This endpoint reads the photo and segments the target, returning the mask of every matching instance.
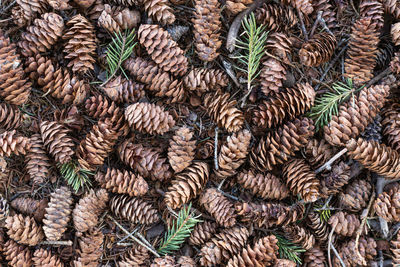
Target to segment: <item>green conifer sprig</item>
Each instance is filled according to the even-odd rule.
[[[282,236],[275,234],[276,237],[278,241],[279,252],[279,256],[282,258],[291,260],[292,261],[301,265],[302,264],[301,257],[301,253],[305,252],[305,249],[302,248],[291,241],[287,239]]]
[[[91,186],[91,182],[89,176],[95,174],[88,170],[82,169],[74,162],[73,161],[63,164],[59,164],[57,165],[59,169],[61,174],[69,185],[75,190],[75,192],[79,191],[81,188],[85,187],[89,187]]]

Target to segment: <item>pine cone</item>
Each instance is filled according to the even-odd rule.
[[[331,195],[337,194],[342,187],[347,184],[351,177],[350,176],[350,166],[345,163],[341,160],[339,163],[333,166],[331,171],[327,174],[323,174],[324,178],[321,182],[321,194],[323,197],[327,197]]]
[[[217,223],[223,227],[233,227],[236,223],[236,216],[234,208],[232,203],[221,193],[217,189],[213,188],[210,188],[204,191],[199,200],[200,204],[214,217]]]
[[[4,245],[4,253],[3,251],[6,260],[8,261],[8,265],[12,267],[30,267],[33,265],[32,262],[32,256],[30,250],[26,247],[18,244],[14,241],[12,240],[8,240]]]
[[[168,155],[169,163],[176,173],[182,171],[189,166],[194,158],[195,154],[196,142],[195,140],[191,140],[193,136],[193,132],[189,128],[185,127],[182,127],[177,130],[175,134],[169,142]]]
[[[323,250],[319,247],[314,247],[309,250],[305,252],[304,263],[306,263],[308,267],[324,267],[325,265],[324,263],[327,261],[324,254]]]
[[[296,15],[293,9],[289,7],[274,3],[265,3],[262,7],[258,8],[255,12],[256,19],[258,24],[262,24],[266,26],[267,30],[279,32],[288,32],[292,28],[298,24],[298,20]]]
[[[165,255],[167,256],[165,256],[161,258],[155,258],[153,262],[150,266],[151,267],[174,267],[176,266],[175,259],[171,256]]]
[[[273,32],[268,35],[268,36],[265,47],[266,51],[269,51],[269,53],[279,58],[285,63],[290,63],[290,55],[292,55],[292,50],[293,46],[292,42],[286,34],[279,32]]]
[[[339,195],[339,200],[340,206],[349,211],[358,212],[362,210],[363,208],[367,207],[372,191],[372,187],[370,183],[364,180],[360,180],[356,179],[348,186],[347,186],[346,190]]]
[[[41,52],[45,52],[49,50],[58,40],[62,35],[64,28],[64,23],[62,18],[60,15],[53,13],[46,13],[41,16],[41,19],[35,19],[32,26],[27,27],[27,31],[21,35],[21,40],[18,44],[21,49],[21,53],[26,57],[35,56]]]
[[[347,52],[348,57],[345,61],[345,77],[352,79],[355,85],[360,85],[370,80],[373,76],[373,71],[376,64],[377,47],[379,42],[379,34],[376,29],[376,26],[370,18],[361,18],[355,22],[352,28],[351,38],[349,42],[349,48]]]
[[[198,246],[202,245],[213,237],[217,231],[217,224],[213,222],[208,221],[204,221],[204,222],[196,224],[188,240],[190,245]]]
[[[71,193],[67,187],[61,187],[57,189],[51,195],[50,201],[46,209],[46,213],[43,220],[43,229],[46,236],[47,240],[52,241],[59,240],[67,229],[68,222],[70,221],[71,207],[73,200],[71,196]]]
[[[385,8],[385,12],[392,15],[395,19],[400,19],[400,5],[397,0],[383,0],[383,3]]]
[[[0,221],[4,221],[8,216],[9,212],[9,206],[7,201],[1,194],[0,196]],[[0,229],[0,231],[0,242],[1,240],[1,235],[2,233]],[[1,243],[0,245],[0,250],[1,248]],[[1,257],[0,255],[0,259],[1,261]]]
[[[241,110],[238,109],[234,106],[237,104],[236,100],[229,101],[230,97],[231,97],[229,93],[223,93],[222,91],[218,90],[219,91],[206,94],[204,98],[204,106],[208,114],[218,125],[226,130],[231,133],[239,131],[243,127],[244,121],[244,116]]]
[[[40,131],[43,142],[47,149],[49,153],[53,156],[57,163],[63,164],[68,162],[72,159],[71,157],[74,153],[74,148],[75,146],[71,137],[68,137],[69,131],[60,124],[54,121],[41,121],[40,124]]]
[[[94,27],[86,18],[78,14],[71,18],[67,23],[69,30],[63,35],[63,39],[66,40],[66,44],[64,48],[65,58],[70,59],[70,62],[68,63],[68,67],[72,67],[73,72],[85,73],[90,70],[94,70],[95,59],[93,58],[96,54],[96,39]]]
[[[18,155],[25,155],[32,145],[29,138],[23,136],[17,135],[15,130],[11,130],[13,131],[6,131],[1,134],[0,135],[0,156],[5,156],[10,157],[12,153],[13,154]]]
[[[400,130],[400,105],[396,103],[393,103],[382,111],[383,117],[384,117],[382,122],[383,130],[383,134],[387,139],[388,144],[394,149],[398,152],[400,152],[400,134],[399,136]]]
[[[382,3],[382,1],[366,0],[362,0],[359,5],[360,13],[360,17],[365,18],[371,18],[371,22],[375,25],[376,29],[380,31],[383,27],[384,23],[384,7]]]
[[[391,247],[390,249],[393,255],[392,259],[393,261],[393,265],[395,266],[399,264],[400,264],[400,233],[397,233],[396,238],[397,239],[392,239],[390,242]]]
[[[376,249],[377,244],[373,238],[367,237],[369,238],[360,237],[358,245],[358,248],[356,248],[356,244],[355,239],[351,240],[348,242],[343,244],[339,249],[339,255],[343,261],[345,265],[350,267],[363,266],[371,266],[366,264],[367,262],[373,260],[377,254]],[[334,263],[334,267],[340,267],[342,266],[338,259],[335,257],[333,261]],[[358,250],[362,258],[359,258],[357,250]]]
[[[47,8],[47,1],[45,0],[16,0],[17,6],[12,9],[11,16],[13,19],[14,23],[18,25],[19,27],[23,27],[31,24],[32,21],[39,15],[45,13],[45,12]]]
[[[195,267],[197,266],[195,262],[195,260],[188,256],[182,256],[178,259],[178,263],[179,267]]]
[[[80,7],[84,9],[87,9],[94,5],[97,1],[95,0],[73,0],[73,2],[77,4]]]
[[[250,164],[259,171],[272,170],[273,166],[279,164],[286,162],[290,157],[294,156],[294,153],[299,150],[307,144],[310,137],[314,135],[314,129],[313,120],[306,118],[300,119],[296,119],[285,124],[273,132],[268,132],[266,136],[262,138],[257,146],[252,149],[250,156]]]
[[[290,260],[286,259],[277,259],[275,262],[274,267],[296,267],[297,265],[296,263]]]
[[[270,98],[267,100],[262,102],[254,112],[253,121],[257,126],[264,128],[271,128],[282,124],[283,120],[291,120],[301,115],[310,110],[311,106],[313,106],[315,97],[315,90],[307,83],[305,84],[298,84],[296,89],[288,88],[285,92],[272,93]]]
[[[34,199],[29,197],[18,197],[20,198],[13,199],[10,204],[12,208],[24,214],[33,216],[36,220],[36,221],[41,222],[44,217],[45,213],[45,208],[46,208],[48,204],[48,200],[47,199],[37,200]]]
[[[181,76],[187,72],[188,64],[187,58],[184,55],[184,51],[179,48],[178,44],[174,41],[172,39],[168,32],[164,30],[158,25],[142,24],[139,28],[138,33],[138,37],[139,41],[146,49],[146,50],[153,60],[163,71],[170,72],[175,75]]]
[[[240,254],[233,255],[233,258],[230,259],[227,264],[227,267],[255,266],[271,266],[277,260],[277,256],[279,247],[278,246],[278,241],[274,235],[270,235],[262,238],[255,242],[254,246],[248,245],[244,248]]]
[[[315,170],[323,165],[330,159],[334,156],[335,152],[336,152],[334,148],[323,139],[322,140],[312,139],[310,140],[309,140],[305,148],[304,149],[304,153],[307,161]]]
[[[67,10],[73,8],[68,4],[69,0],[47,0],[48,4],[54,9],[56,10],[60,10],[62,11]]]
[[[148,250],[144,247],[139,245],[134,245],[134,246],[121,256],[121,260],[118,262],[117,266],[120,267],[126,267],[137,266],[137,267],[141,266],[145,266],[149,264],[150,255]]]
[[[150,85],[154,83],[158,83],[160,82],[153,81],[157,75],[157,74],[162,73],[163,73],[154,62],[146,60],[142,58],[138,57],[134,58],[130,58],[126,60],[123,64],[124,68],[129,71],[131,75],[135,76],[136,80],[147,85]],[[165,83],[164,81],[162,84]]]
[[[111,199],[110,203],[110,207],[113,213],[118,217],[131,221],[132,223],[151,224],[158,222],[160,218],[159,217],[157,210],[153,208],[151,204],[140,198],[131,197],[124,195],[116,195]]]
[[[0,128],[7,130],[10,130],[15,129],[19,127],[22,121],[22,115],[18,108],[15,107],[6,103],[0,103]]]
[[[371,123],[370,122],[363,133],[361,133],[361,137],[368,141],[372,140],[373,141],[377,141],[378,143],[382,143],[382,138],[383,138],[381,133],[382,131],[382,126],[381,124],[382,118],[378,113]]]
[[[79,131],[83,128],[85,123],[83,117],[81,113],[78,109],[76,105],[71,107],[62,109],[63,110],[55,110],[54,115],[54,119],[59,123],[60,123],[67,128],[73,130]]]
[[[322,0],[313,0],[312,3],[314,11],[313,14],[313,18],[316,19],[319,12],[322,11],[322,13],[321,17],[324,19],[327,26],[331,31],[335,31],[337,29],[338,25],[337,26],[336,12],[334,11],[334,7],[328,2],[330,1]]]
[[[8,236],[20,244],[31,246],[36,246],[39,242],[43,240],[44,236],[42,228],[35,221],[32,217],[28,216],[24,216],[20,214],[15,214],[17,215],[7,217],[5,224],[6,229],[7,227],[7,232]]]
[[[201,266],[206,266],[210,267],[219,264],[237,254],[238,254],[245,245],[250,234],[247,228],[238,226],[232,228],[228,228],[217,234],[208,242],[202,247],[200,254],[200,262]]]
[[[80,249],[78,251],[79,256],[78,260],[74,262],[74,266],[78,267],[82,267],[86,266],[89,267],[94,266],[92,267],[98,266],[98,262],[101,257],[103,250],[102,248],[104,236],[100,230],[94,229],[84,234],[78,241]]]
[[[31,147],[29,151],[26,156],[27,161],[26,166],[27,171],[33,181],[33,185],[38,185],[43,183],[46,181],[49,174],[49,168],[52,166],[45,150],[43,142],[40,134],[33,134],[30,139]]]
[[[335,50],[337,43],[335,36],[325,32],[319,34],[315,34],[311,39],[303,43],[301,48],[299,52],[300,61],[305,65],[311,67],[315,67],[319,66],[324,63],[328,62],[331,58]]]
[[[285,184],[281,182],[282,181],[271,173],[266,173],[262,174],[253,172],[252,170],[248,170],[240,173],[237,176],[237,181],[242,187],[251,191],[254,196],[260,197],[264,199],[274,199],[281,200],[285,198],[289,195],[289,191]]]
[[[127,79],[120,77],[122,76],[118,76],[112,79],[108,82],[102,87],[103,90],[110,99],[118,103],[135,103],[144,96],[144,89],[143,91],[144,86]]]
[[[183,80],[184,86],[190,91],[195,91],[199,95],[206,92],[215,90],[215,88],[227,87],[229,81],[228,77],[223,71],[219,69],[198,68],[194,68],[184,76]]]
[[[360,226],[360,222],[356,215],[347,213],[342,211],[340,211],[331,216],[328,222],[337,234],[339,235],[348,237],[355,236],[357,231]]]
[[[318,214],[314,212],[310,212],[308,215],[308,222],[307,226],[311,229],[317,241],[321,243],[327,241],[329,233],[328,226],[320,217],[319,214]]]
[[[290,240],[294,243],[300,245],[303,249],[307,250],[311,249],[314,245],[315,243],[315,239],[313,235],[309,233],[306,229],[297,225],[292,225],[294,226],[285,226],[283,229],[285,233],[285,237]]]
[[[125,30],[134,28],[139,24],[140,20],[140,12],[135,10],[131,10],[127,8],[123,8],[119,6],[112,7],[108,4],[104,4],[104,9],[101,13],[98,19],[98,25],[104,28],[112,34],[116,34]]]
[[[108,168],[106,172],[107,173],[97,172],[94,177],[97,182],[99,182],[101,187],[109,190],[114,193],[124,194],[128,194],[131,196],[142,196],[146,194],[149,188],[147,183],[141,175],[125,170],[121,170],[113,168]]]
[[[393,24],[391,30],[391,35],[394,45],[398,46],[399,44],[400,46],[400,22]]]
[[[253,0],[229,0],[227,1],[226,2],[226,8],[234,15],[239,13],[246,9],[249,6],[255,1]]]
[[[207,140],[202,142],[198,142],[196,150],[197,150],[196,154],[196,158],[202,159],[206,159],[212,156],[214,152],[214,140],[209,139]],[[220,145],[219,143],[218,145]]]
[[[175,16],[172,11],[174,10],[169,6],[169,1],[167,0],[142,0],[144,5],[144,7],[148,15],[148,16],[152,17],[155,21],[159,22],[163,25],[169,24],[173,24],[175,20]]]
[[[87,17],[94,21],[98,20],[101,14],[104,9],[104,7],[103,0],[94,0],[94,2],[91,6],[87,11]],[[85,1],[87,0],[73,0],[76,1]],[[87,1],[92,1],[93,0],[89,0]]]
[[[98,223],[98,218],[106,207],[108,200],[108,192],[104,189],[100,189],[96,191],[91,190],[82,198],[79,201],[76,205],[73,211],[73,219],[74,227],[80,234],[89,230],[96,226]]]
[[[261,64],[263,65],[260,73],[261,85],[261,90],[264,94],[264,95],[268,96],[273,93],[278,93],[275,95],[279,95],[279,89],[283,86],[283,82],[286,78],[286,68],[277,60],[273,58],[269,58]]]
[[[389,86],[375,85],[361,90],[358,96],[354,97],[351,101],[341,105],[337,116],[333,116],[329,124],[324,127],[324,139],[334,146],[344,146],[351,138],[355,138],[360,135],[374,118],[383,106],[388,95],[389,91]]]
[[[389,222],[395,222],[400,221],[400,189],[398,186],[389,190],[389,192],[384,192],[378,195],[377,199],[375,200],[374,207],[376,214],[384,219]]]
[[[282,3],[286,5],[290,5],[294,8],[298,9],[303,13],[306,15],[308,15],[312,13],[314,9],[313,8],[312,4],[312,0],[282,0]]]
[[[382,37],[378,45],[378,50],[376,58],[377,63],[376,64],[376,69],[383,69],[387,68],[390,64],[391,61],[394,56],[394,44],[393,44],[390,36],[386,37],[387,38]]]
[[[34,266],[51,267],[64,267],[64,265],[60,260],[57,255],[52,255],[52,253],[42,248],[35,250],[32,260],[33,260]]]

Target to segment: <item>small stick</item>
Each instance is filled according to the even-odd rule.
[[[215,130],[214,147],[214,162],[215,170],[218,170],[219,169],[218,162],[218,129],[219,131],[218,125],[216,128],[215,126]]]
[[[305,41],[307,42],[309,38],[308,35],[308,34],[305,27],[303,14],[302,13],[297,7],[296,10],[298,14],[298,16],[300,20],[300,27],[302,32],[304,36]]]
[[[117,242],[120,243],[124,241],[130,237],[131,234],[132,235],[133,235],[139,230],[140,226],[138,226],[130,233],[130,235],[124,237],[124,238]]]
[[[61,240],[59,241],[43,241],[38,244],[41,245],[47,245],[64,246],[72,246],[73,244],[74,243],[70,240],[66,240],[66,241]]]
[[[242,88],[242,86],[239,82],[232,68],[232,64],[226,60],[221,56],[220,56],[224,68],[229,77],[233,80],[235,84],[238,88]]]
[[[374,84],[379,81],[383,78],[391,73],[391,68],[389,67],[383,71],[368,82],[365,86],[366,87],[368,87]]]
[[[336,223],[332,228],[332,229],[329,235],[328,242],[328,261],[329,267],[332,267],[331,258],[331,253],[332,241],[333,234],[336,227]]]
[[[365,261],[365,260],[361,255],[359,251],[358,244],[359,246],[359,239],[363,231],[363,229],[365,225],[373,202],[375,198],[376,197],[372,196],[367,207],[363,212],[363,216],[361,224],[357,231],[356,235],[355,246],[356,251],[357,255],[361,260]]]
[[[332,249],[335,254],[335,255],[338,259],[342,266],[342,267],[346,267],[346,266],[340,256],[336,249],[333,245],[332,243]]]
[[[376,186],[376,196],[378,197],[383,191],[384,186],[386,185],[386,181],[384,177],[380,176],[377,177]],[[384,238],[387,239],[389,234],[389,229],[387,221],[380,216],[379,217],[379,221],[381,228],[382,233]]]
[[[347,152],[347,148],[344,148],[335,155],[327,162],[322,166],[315,171],[316,175],[317,174],[321,172],[326,169],[330,170],[331,168],[331,164],[333,163],[344,154]]]
[[[16,0],[15,0],[12,2],[7,6],[0,11],[0,14],[2,14],[8,10],[10,8],[16,3]]]
[[[323,12],[322,10],[318,12],[317,19],[315,21],[310,33],[310,38],[312,38],[316,29],[321,21]]]

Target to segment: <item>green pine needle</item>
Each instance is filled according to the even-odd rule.
[[[182,208],[178,215],[178,218],[173,222],[171,227],[169,226],[164,238],[162,241],[158,250],[158,253],[162,255],[170,254],[171,252],[179,250],[180,247],[187,237],[189,237],[195,225],[202,221],[198,219],[198,216],[195,218],[191,212],[191,203],[186,207]]]
[[[300,254],[306,251],[305,250],[305,249],[295,244],[291,241],[279,235],[275,235],[278,241],[279,253],[280,258],[288,259],[296,263],[301,265],[302,263]]]
[[[326,205],[324,209],[322,209],[323,207],[323,205],[316,205],[314,208],[314,210],[318,213],[321,220],[327,222],[331,216],[331,209],[329,205]]]
[[[88,170],[79,168],[77,164],[72,161],[64,164],[59,164],[57,165],[59,169],[61,174],[70,186],[77,192],[82,188],[91,186],[91,182],[89,178],[89,175],[94,175],[94,173],[93,173]]]

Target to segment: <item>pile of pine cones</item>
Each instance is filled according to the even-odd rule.
[[[400,48],[400,2],[395,0],[359,0],[355,1],[311,0],[23,0],[10,1],[4,0],[0,14],[0,228],[0,260],[9,266],[179,266],[183,267],[202,266],[274,266],[278,267],[371,266],[400,264],[400,183]],[[245,67],[237,58],[243,49],[230,46],[244,29],[240,24],[243,13],[254,14],[255,22],[268,33],[257,76],[250,87]],[[327,123],[320,128],[310,111],[326,93],[334,94],[331,84],[347,81],[355,88],[348,97],[342,100]],[[191,205],[190,217],[201,220],[171,254],[158,251],[165,234],[175,229],[179,212]],[[126,49],[128,35],[134,30],[136,44],[129,54],[116,58],[114,49]],[[110,72],[112,60],[117,62],[116,70]]]

